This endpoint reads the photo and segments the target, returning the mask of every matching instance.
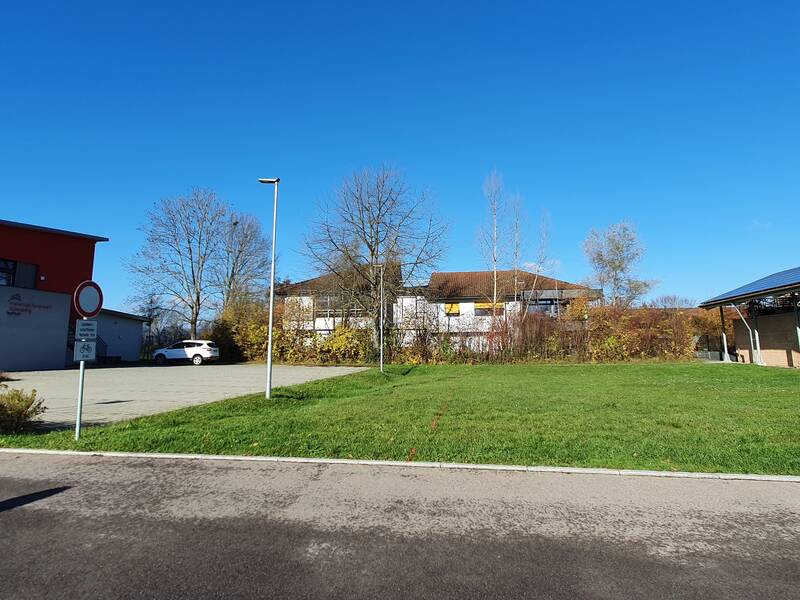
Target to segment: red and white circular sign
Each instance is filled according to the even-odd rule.
[[[79,284],[74,292],[73,299],[74,306],[79,315],[85,318],[91,318],[99,314],[103,303],[103,294],[98,284],[93,281],[88,280]]]

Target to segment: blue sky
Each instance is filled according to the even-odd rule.
[[[525,255],[533,259],[540,209],[548,208],[552,222],[550,254],[560,261],[559,277],[578,282],[590,274],[580,246],[590,229],[626,219],[635,224],[648,251],[639,273],[660,282],[653,295],[673,293],[699,301],[776,270],[797,266],[797,208],[800,181],[800,2],[561,2],[475,3],[454,2],[340,3],[19,3],[5,5],[0,23],[0,218],[106,235],[112,242],[98,246],[95,277],[105,289],[108,307],[125,309],[131,287],[120,262],[140,247],[143,213],[159,198],[180,194],[193,186],[214,188],[223,198],[269,222],[269,189],[256,183],[256,177],[282,177],[279,223],[280,275],[298,279],[311,274],[299,251],[316,205],[352,170],[389,161],[403,170],[412,186],[427,190],[450,228],[444,271],[479,269],[485,266],[476,245],[476,230],[485,213],[480,184],[493,167],[503,173],[507,189],[525,197],[532,240]]]

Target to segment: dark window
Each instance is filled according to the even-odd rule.
[[[207,345],[210,348],[217,348],[217,344],[213,342],[208,342]]]
[[[14,285],[17,287],[31,289],[36,288],[37,265],[21,262],[17,262],[14,280]]]
[[[14,281],[16,269],[16,262],[10,260],[0,259],[0,286],[14,286]]]
[[[181,349],[185,347],[185,344],[182,342],[178,342],[169,347],[169,349]]]
[[[498,303],[493,306],[492,303],[483,302],[481,303],[475,303],[475,316],[482,316],[482,317],[495,315],[494,316],[504,316],[504,304]]]
[[[31,289],[36,288],[36,283],[37,265],[5,259],[0,259],[0,286],[12,286]]]

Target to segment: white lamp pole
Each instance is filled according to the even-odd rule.
[[[379,320],[380,324],[379,341],[379,363],[380,371],[384,372],[384,273],[385,263],[377,263],[373,265],[377,268],[380,268],[380,301]]]
[[[276,229],[277,215],[278,193],[278,185],[281,178],[261,178],[257,181],[264,184],[274,184],[274,190],[273,220],[272,233],[272,247],[271,258],[270,281],[269,315],[268,330],[267,365],[266,398],[271,399],[272,379],[272,346],[273,326],[274,304],[274,293],[276,250]]]

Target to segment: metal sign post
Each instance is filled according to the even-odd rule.
[[[84,281],[76,289],[73,296],[73,301],[75,309],[82,319],[76,321],[74,351],[74,360],[79,362],[79,375],[75,435],[76,442],[80,439],[85,375],[85,365],[87,360],[95,360],[96,355],[97,322],[88,318],[98,315],[102,307],[103,297],[99,286],[94,281]]]
[[[80,362],[79,372],[78,395],[76,420],[75,433],[75,440],[78,441],[80,437],[81,421],[82,417],[83,397],[85,374],[85,360],[81,359]],[[76,353],[79,343],[76,335],[75,346],[76,344]],[[77,332],[80,329],[79,326],[75,328]]]

